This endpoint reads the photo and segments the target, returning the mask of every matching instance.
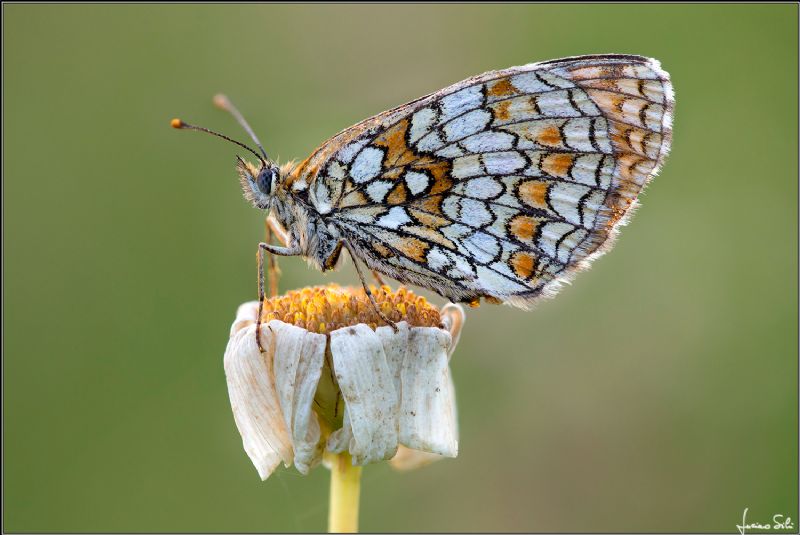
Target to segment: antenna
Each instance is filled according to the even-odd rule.
[[[269,159],[269,158],[262,145],[252,129],[242,115],[225,94],[218,94],[213,97],[214,104],[219,108],[230,113],[238,123],[248,134],[261,151],[265,158]]]
[[[170,125],[176,129],[189,129],[204,132],[221,138],[235,144],[247,150],[255,155],[261,162],[264,167],[268,167],[268,165],[264,158],[251,148],[244,144],[229,137],[206,128],[193,125],[184,122],[180,119],[176,118],[171,120]]]

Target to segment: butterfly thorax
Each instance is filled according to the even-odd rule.
[[[295,162],[291,162],[281,167],[279,180],[272,195],[270,210],[279,223],[288,231],[290,238],[289,247],[300,247],[302,254],[312,266],[324,271],[332,269],[336,266],[342,246],[340,235],[337,228],[325,221],[308,199],[308,185],[304,179],[293,172],[296,168]]]

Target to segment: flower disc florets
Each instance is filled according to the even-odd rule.
[[[272,320],[280,320],[316,333],[327,334],[342,327],[365,324],[374,330],[384,324],[362,288],[341,287],[333,285],[310,287],[288,292],[284,295],[265,299],[262,314],[262,322],[266,323]],[[395,291],[385,285],[378,288],[371,286],[371,291],[382,313],[393,322],[406,321],[410,327],[442,327],[440,312],[425,299],[402,287]]]

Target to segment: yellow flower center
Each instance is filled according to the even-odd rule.
[[[262,322],[266,323],[275,319],[304,328],[309,331],[325,334],[337,329],[362,323],[370,326],[373,330],[384,323],[378,315],[362,288],[343,287],[333,284],[325,286],[309,287],[288,292],[284,295],[267,299],[263,302]],[[376,287],[369,286],[382,313],[392,321],[397,322],[405,321],[412,327],[441,327],[440,312],[422,296],[418,296],[402,286],[394,292],[389,286]]]

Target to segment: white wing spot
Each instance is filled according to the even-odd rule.
[[[576,86],[569,81],[546,71],[538,71],[538,74],[541,79],[548,84],[560,88],[571,88]]]
[[[452,224],[441,228],[442,233],[449,239],[453,241],[458,241],[464,236],[471,233],[474,229],[470,227],[457,223]]]
[[[605,199],[605,192],[601,190],[595,190],[589,197],[585,203],[583,208],[584,220],[584,226],[590,228],[594,227],[595,222],[598,211],[603,207],[603,203]]]
[[[455,254],[451,256],[455,263],[455,267],[449,270],[448,271],[448,276],[458,279],[471,281],[475,279],[474,270],[472,266],[464,256],[459,254]]]
[[[486,204],[483,202],[469,198],[461,199],[460,220],[468,222],[473,226],[482,226],[491,223],[493,219],[493,215],[487,208]]]
[[[494,198],[502,192],[502,185],[491,177],[484,176],[465,181],[457,184],[453,191],[460,194],[479,199],[487,199]]]
[[[318,212],[322,214],[326,214],[330,212],[332,208],[332,201],[329,189],[323,180],[316,180],[313,192],[314,193],[313,202]]]
[[[549,191],[549,197],[551,204],[558,214],[563,217],[568,221],[577,225],[580,225],[580,215],[578,210],[580,198],[588,192],[590,188],[573,183],[563,182],[555,182]]]
[[[509,174],[517,171],[521,169],[525,166],[526,162],[525,158],[516,151],[508,151],[510,152],[489,153],[483,154],[483,162],[485,166],[487,174]]]
[[[370,140],[368,137],[359,141],[352,143],[341,149],[337,157],[339,161],[345,164],[349,164],[355,156]]]
[[[337,217],[358,223],[373,224],[378,216],[386,212],[386,208],[383,206],[362,206],[355,208],[349,208],[340,212]]]
[[[423,108],[415,113],[412,117],[410,130],[409,133],[409,139],[410,143],[414,143],[429,131],[436,118],[436,111],[430,108]]]
[[[329,176],[338,180],[344,180],[346,173],[346,171],[340,162],[333,160],[328,167],[328,176]]]
[[[518,284],[499,274],[487,267],[478,265],[477,272],[480,282],[482,288],[493,293],[508,294],[512,294],[529,289],[522,285]]]
[[[427,255],[428,267],[436,271],[439,271],[447,265],[451,263],[449,259],[442,251],[439,247],[432,247]]]
[[[474,85],[447,96],[442,99],[440,104],[442,112],[440,120],[442,123],[456,116],[478,107],[482,104],[483,96],[481,90],[481,85]]]
[[[539,95],[536,100],[536,102],[543,115],[548,116],[571,117],[576,117],[581,116],[581,112],[573,107],[569,100],[569,93],[565,90],[560,91],[553,91]]]
[[[571,169],[571,175],[576,182],[592,186],[596,186],[596,174],[603,180],[602,171],[597,169],[601,162],[602,155],[598,154],[586,154],[577,157]]]
[[[595,141],[600,149],[600,151],[606,154],[612,154],[613,152],[610,140],[608,136],[608,123],[606,119],[602,117],[594,119],[594,125]]]
[[[542,93],[553,89],[551,87],[543,82],[532,72],[529,73],[521,74],[511,77],[511,83],[523,93],[529,94],[536,93]]]
[[[459,221],[459,204],[460,198],[454,195],[450,195],[445,198],[442,205],[442,209],[447,217],[453,221]]]
[[[595,152],[589,135],[590,123],[595,119],[587,118],[574,118],[567,120],[563,128],[563,131],[566,145],[578,151],[585,152]],[[595,129],[595,141],[602,150],[603,146],[599,141],[599,133]]]
[[[475,110],[458,117],[445,125],[443,129],[447,140],[450,141],[463,138],[481,131],[485,130],[492,117],[488,111],[480,109],[481,110]]]
[[[484,174],[482,170],[480,159],[480,155],[472,155],[458,158],[453,161],[453,167],[451,173],[453,177],[458,179],[473,176]]]
[[[503,150],[510,150],[513,146],[514,136],[504,132],[481,132],[466,138],[459,143],[466,149],[473,153],[478,153]]]
[[[451,144],[435,152],[437,156],[450,159],[462,156],[466,153],[456,144]]]
[[[461,241],[461,243],[470,256],[481,263],[487,263],[496,256],[500,249],[500,244],[496,238],[484,232],[476,231],[469,237]]]
[[[584,91],[573,90],[572,91],[573,101],[584,115],[591,115],[593,116],[601,114],[600,110]]]
[[[367,193],[371,200],[377,203],[382,203],[386,195],[393,185],[393,183],[388,181],[374,181],[368,185],[366,189]]]
[[[429,178],[426,174],[410,171],[405,173],[405,181],[408,188],[412,195],[417,195],[422,192],[427,188],[429,182]]]
[[[544,252],[549,256],[556,258],[557,254],[555,247],[556,242],[565,234],[573,230],[574,226],[567,223],[559,222],[550,222],[543,225],[539,242],[539,245]]]
[[[382,150],[372,147],[367,147],[359,153],[352,165],[350,173],[356,183],[363,183],[377,176],[380,171],[384,154]]]
[[[404,208],[395,205],[387,214],[383,216],[377,221],[377,225],[393,230],[397,230],[401,226],[412,221],[407,214]]]
[[[589,233],[583,229],[578,229],[567,236],[561,243],[558,248],[558,254],[557,258],[563,263],[568,262],[571,253],[586,236]]]
[[[437,131],[432,131],[421,139],[417,144],[417,148],[421,151],[426,152],[430,152],[435,151],[442,147],[444,144],[440,138]]]

